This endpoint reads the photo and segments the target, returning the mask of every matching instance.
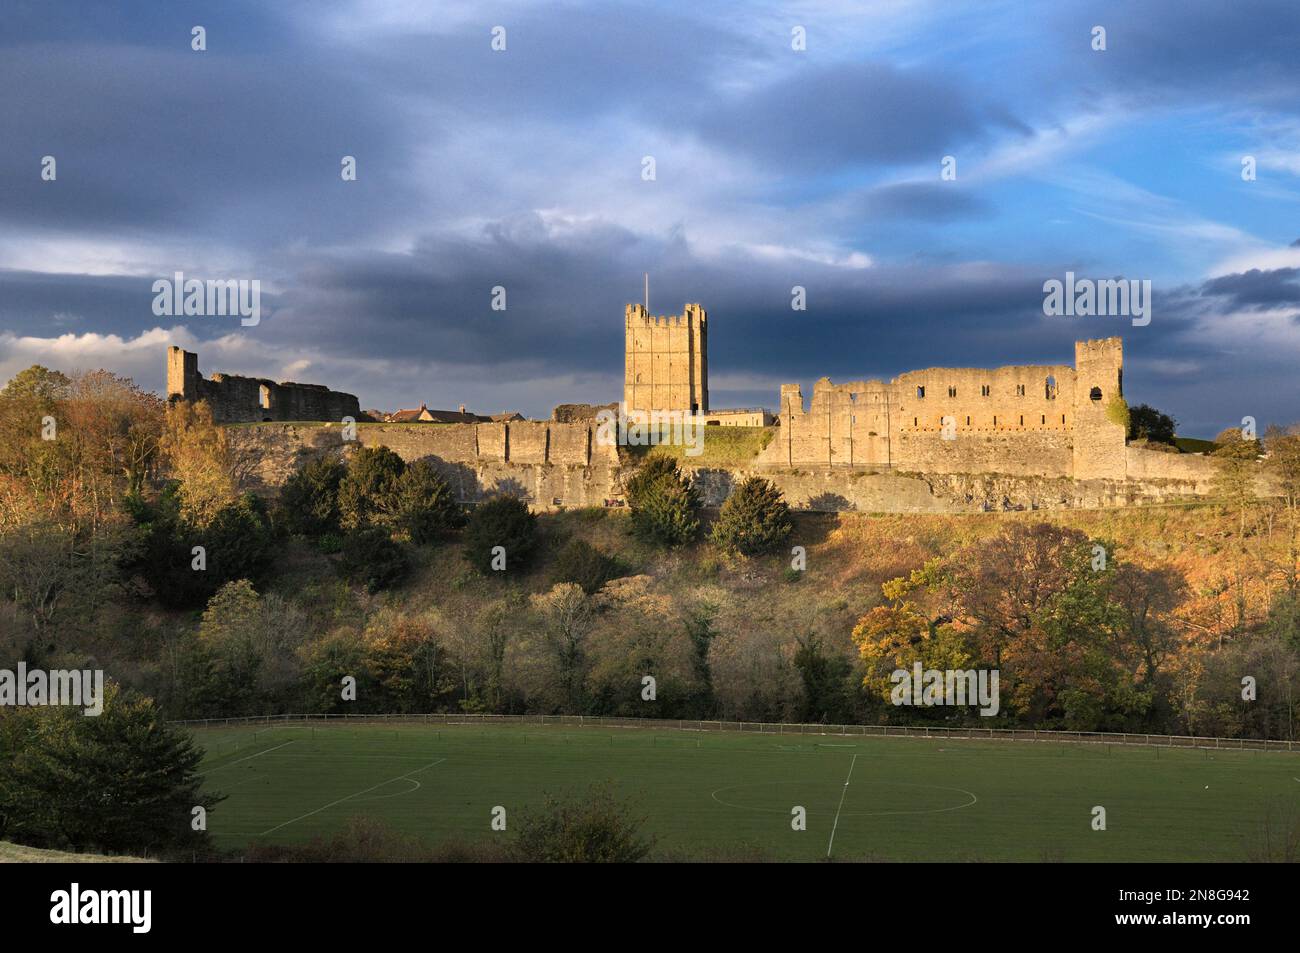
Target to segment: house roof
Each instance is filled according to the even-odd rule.
[[[410,422],[463,423],[505,422],[524,419],[520,414],[513,412],[488,416],[477,414],[463,410],[448,410],[430,409],[423,402],[418,409],[402,409],[386,416],[386,421],[395,423]]]
[[[427,412],[423,406],[416,409],[400,409],[386,416],[386,422],[413,422],[421,420],[423,415]]]

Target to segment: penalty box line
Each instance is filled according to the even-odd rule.
[[[293,739],[252,755],[198,772],[201,776],[239,763],[256,758],[294,743]]]
[[[435,761],[397,777],[386,780],[370,787],[334,801],[321,807],[282,823],[255,836],[265,836],[298,821],[305,819],[346,801],[400,780],[407,779],[412,775],[425,770],[445,761],[447,758],[440,758]]]
[[[850,768],[843,787],[841,796],[828,843],[827,858],[831,856],[832,847],[840,815],[856,761],[858,755],[855,753],[852,758]]]

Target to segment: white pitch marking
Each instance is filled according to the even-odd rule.
[[[827,858],[831,857],[831,852],[840,814],[856,761],[856,752],[853,756],[848,774],[843,788],[841,797],[834,820],[832,830],[828,844]]]
[[[231,766],[260,756],[282,748],[290,744],[294,743],[294,739],[276,746],[246,757],[199,772],[201,774],[205,774]]]
[[[411,775],[427,769],[445,761],[444,757],[405,774],[385,781],[339,799],[305,814],[282,823],[272,828],[262,832],[257,836],[265,836],[291,824],[319,813],[331,807],[399,780],[405,780]]]

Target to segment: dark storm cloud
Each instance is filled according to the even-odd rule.
[[[133,336],[153,326],[159,321],[152,313],[152,279],[129,276],[105,276],[11,271],[0,269],[0,299],[4,304],[3,329],[23,335],[45,336],[65,330],[71,316],[77,318],[75,330],[93,330],[100,333]]]
[[[928,158],[937,164],[941,156],[955,145],[981,136],[989,124],[1029,132],[1002,113],[974,101],[957,83],[929,71],[899,69],[883,63],[838,63],[790,73],[752,90],[707,102],[693,119],[697,133],[709,141],[781,167],[814,172],[879,163],[902,163]]]
[[[1300,306],[1300,268],[1291,267],[1265,271],[1253,269],[1244,273],[1222,276],[1206,282],[1202,288],[1202,294],[1222,297],[1229,306],[1240,308],[1270,308],[1282,305]]]
[[[394,103],[320,49],[294,58],[240,46],[213,27],[207,52],[190,51],[188,26],[179,26],[166,43],[140,44],[114,39],[97,42],[36,43],[6,50],[0,61],[0,127],[6,131],[0,166],[5,201],[0,204],[0,223],[153,239],[201,230],[207,241],[229,240],[263,247],[309,234],[325,242],[359,238],[379,225],[401,219],[420,200],[424,189],[405,175],[414,130]],[[340,178],[340,157],[364,151],[360,177],[345,187]],[[41,181],[41,159],[49,154],[59,162],[57,182]],[[426,122],[419,134],[433,135]]]

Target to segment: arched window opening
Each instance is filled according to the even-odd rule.
[[[1098,387],[1092,387],[1090,393],[1090,399],[1093,401],[1098,401],[1102,400],[1102,390]]]

